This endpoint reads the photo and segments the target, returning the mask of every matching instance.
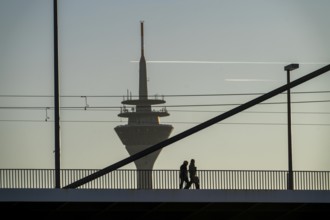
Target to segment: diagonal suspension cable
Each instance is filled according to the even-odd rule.
[[[292,82],[284,85],[241,105],[230,110],[222,114],[208,120],[200,124],[182,132],[170,138],[160,142],[146,149],[113,164],[94,173],[72,183],[64,187],[62,187],[66,189],[71,188],[76,188],[91,181],[108,173],[117,169],[134,161],[176,142],[189,136],[206,128],[245,110],[260,103],[277,95],[287,90],[299,85],[320,75],[330,70],[330,65],[327,65]]]

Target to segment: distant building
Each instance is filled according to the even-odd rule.
[[[118,116],[128,118],[128,124],[115,127],[115,131],[131,156],[147,148],[168,138],[173,129],[172,125],[162,124],[159,123],[159,117],[170,116],[165,107],[158,111],[153,110],[151,106],[158,104],[163,104],[166,102],[162,99],[148,99],[147,76],[146,61],[144,55],[144,43],[143,22],[141,22],[141,56],[139,66],[139,99],[132,99],[131,95],[127,93],[127,97],[121,102],[124,106]],[[152,177],[151,171],[156,160],[161,150],[158,150],[134,162],[138,170],[137,181],[137,187],[141,189],[152,189]],[[124,105],[133,105],[136,107],[130,107],[128,108]]]

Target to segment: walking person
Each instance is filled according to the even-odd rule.
[[[189,166],[189,172],[190,180],[188,188],[190,188],[191,185],[194,184],[196,189],[200,189],[199,181],[199,177],[197,175],[197,167],[195,165],[195,160],[193,159],[191,159]]]
[[[184,187],[186,190],[189,184],[188,175],[187,164],[188,166],[188,161],[185,160],[181,166],[180,167],[180,175],[179,173],[180,181],[179,188],[181,189],[183,188],[183,184],[185,183],[185,187]]]

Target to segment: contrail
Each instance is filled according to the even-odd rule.
[[[251,64],[270,65],[285,65],[293,62],[259,62],[241,61],[182,61],[178,60],[178,61],[173,60],[171,61],[145,61],[148,63],[170,64]],[[330,62],[296,62],[303,65],[320,65],[327,64]],[[132,63],[137,63],[140,61],[129,61]]]
[[[234,82],[275,82],[279,80],[262,79],[225,79],[225,81]]]

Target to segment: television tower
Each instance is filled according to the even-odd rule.
[[[139,64],[139,95],[138,99],[132,99],[131,95],[127,93],[127,97],[122,101],[123,106],[120,113],[117,115],[120,117],[128,118],[128,124],[124,125],[120,125],[114,128],[121,141],[125,145],[127,150],[130,155],[133,155],[143,150],[168,138],[173,129],[172,125],[164,124],[159,124],[159,117],[170,116],[165,107],[159,111],[153,110],[151,106],[153,105],[165,103],[164,99],[158,99],[156,96],[154,100],[148,98],[147,77],[146,61],[144,55],[144,37],[143,20],[140,24],[141,32],[141,56]],[[161,150],[158,150],[135,161],[135,164],[138,172],[137,179],[137,187],[140,189],[152,189],[152,168]],[[128,108],[124,105],[135,105],[135,107]]]

